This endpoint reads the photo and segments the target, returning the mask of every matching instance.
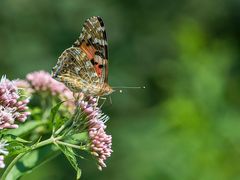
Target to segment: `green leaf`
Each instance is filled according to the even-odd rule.
[[[14,141],[20,142],[23,143],[30,143],[33,141],[28,141],[19,137],[12,134],[5,134],[1,137],[8,142],[8,143]]]
[[[8,130],[7,132],[10,134],[12,134],[16,136],[20,136],[25,135],[29,133],[34,129],[39,126],[44,124],[47,122],[42,121],[28,120],[30,121],[26,121],[24,124],[20,124],[22,125],[18,127],[20,128]]]
[[[81,175],[81,169],[79,167],[78,163],[77,158],[72,148],[70,147],[65,146],[61,145],[58,145],[61,150],[65,155],[68,160],[72,166],[76,171],[77,174],[76,179],[80,179]]]
[[[59,109],[62,104],[63,103],[65,102],[63,101],[54,106],[51,110],[51,120],[54,122],[55,117]]]
[[[55,128],[56,130],[60,123],[58,122],[60,121],[55,120],[57,119],[60,120],[58,119],[62,120],[60,118],[56,118],[56,115],[59,109],[62,104],[63,103],[65,102],[63,101],[54,106],[51,110],[50,118],[53,124],[53,132],[55,132]]]
[[[24,153],[30,150],[31,149],[27,146],[24,145],[24,144],[14,141],[16,142],[13,142],[9,143],[9,145],[5,148],[7,148],[9,152],[8,157],[9,157],[22,153]]]
[[[88,133],[87,132],[84,132],[80,133],[74,134],[69,137],[69,139],[67,139],[69,142],[74,143],[72,142],[76,143],[80,143],[79,142],[83,143],[88,141],[89,137],[88,139]]]
[[[61,153],[60,152],[60,151],[57,152],[58,149],[53,145],[48,145],[43,147],[26,154],[26,155],[23,156],[10,171],[7,176],[6,180],[10,180],[17,179],[28,173],[32,172],[34,169],[45,163],[54,158]]]
[[[24,144],[28,143],[26,144],[32,143],[31,141],[27,141],[19,137],[9,134],[6,134],[1,137],[2,138],[7,141],[8,145],[9,144],[7,147],[7,148],[9,152],[8,156],[12,156],[20,153],[25,152],[30,148],[24,145]]]

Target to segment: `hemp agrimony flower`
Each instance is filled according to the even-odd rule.
[[[16,128],[19,126],[16,124],[16,120],[20,122],[24,122],[27,118],[28,115],[30,115],[30,112],[26,111],[28,110],[27,104],[29,103],[29,98],[23,97],[21,97],[21,96],[16,85],[12,81],[8,80],[4,75],[1,79],[0,84],[0,131],[1,129],[10,128]]]
[[[49,91],[52,95],[56,95],[63,94],[67,91],[69,92],[65,85],[53,79],[49,73],[44,71],[37,71],[35,72],[34,72],[27,74],[26,79],[29,83],[35,92],[36,91]]]
[[[28,74],[25,80],[20,80],[10,81],[3,76],[0,82],[0,136],[3,140],[0,140],[0,169],[5,167],[4,160],[7,154],[9,157],[16,155],[13,161],[7,166],[1,178],[4,179],[18,179],[24,175],[24,168],[20,170],[15,164],[19,161],[24,164],[31,160],[27,158],[37,158],[26,154],[31,154],[33,150],[36,152],[49,147],[50,144],[55,147],[50,151],[48,150],[41,154],[43,160],[50,157],[48,154],[61,151],[67,158],[77,173],[77,179],[80,178],[81,172],[79,160],[83,155],[83,151],[91,153],[97,161],[98,169],[101,170],[106,166],[105,162],[112,152],[112,136],[106,133],[106,123],[109,117],[103,113],[98,104],[98,97],[89,97],[82,93],[74,94],[79,96],[74,97],[72,92],[63,84],[53,79],[50,74],[44,71],[39,71]],[[18,122],[24,122],[31,111],[31,120],[25,122],[23,127],[16,130],[8,130],[16,128],[20,125]],[[40,161],[35,164],[29,165],[31,169],[43,162]],[[26,98],[27,95],[31,95],[32,102],[29,104],[29,98]],[[31,106],[29,111],[27,105]],[[21,139],[25,137],[28,139]],[[17,171],[12,173],[13,170]]]
[[[106,115],[104,115],[99,107],[97,107],[97,102],[96,98],[94,98],[90,97],[88,101],[81,100],[79,103],[79,106],[82,112],[83,112],[87,115],[86,120],[87,118],[87,127],[88,133],[90,140],[90,148],[93,155],[97,158],[98,164],[98,169],[101,171],[103,167],[107,167],[104,161],[109,157],[110,157],[112,152],[113,152],[111,147],[112,145],[112,139],[111,135],[107,135],[105,131],[106,127],[105,122],[110,118]]]
[[[72,111],[72,109],[74,109],[74,100],[73,94],[64,84],[59,82],[52,78],[50,74],[48,72],[42,71],[37,71],[27,74],[26,79],[32,89],[33,94],[35,92],[41,93],[42,92],[48,92],[53,96],[58,96],[61,101],[67,101],[64,103],[70,111]],[[27,85],[22,82],[21,84],[27,86]]]

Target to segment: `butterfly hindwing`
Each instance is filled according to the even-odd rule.
[[[77,92],[81,91],[84,88],[89,85],[97,84],[100,82],[99,78],[96,73],[92,64],[89,60],[85,52],[81,51],[80,49],[72,47],[73,48],[66,49],[61,55],[58,60],[57,65],[53,68],[52,73],[52,74],[55,79],[60,81],[67,85],[72,91]]]
[[[108,62],[107,41],[105,29],[102,19],[99,17],[93,16],[85,21],[83,26],[81,35],[73,45],[72,47],[67,49],[61,54],[55,67],[53,68],[52,73],[53,78],[63,83],[70,89],[74,92],[83,92],[87,96],[100,96],[107,95],[113,92],[113,90],[107,82],[108,72]]]
[[[73,47],[80,47],[87,55],[90,61],[92,61],[95,70],[100,79],[101,82],[103,83],[108,81],[108,55],[107,40],[105,28],[103,21],[100,17],[93,16],[85,21],[84,26],[83,24],[82,32],[77,40],[73,45]]]

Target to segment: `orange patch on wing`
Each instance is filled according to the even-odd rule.
[[[91,46],[87,46],[85,42],[83,42],[80,47],[86,54],[88,56],[89,60],[94,59],[96,50],[95,48]],[[98,67],[98,64],[94,65],[94,68],[99,78],[100,77],[102,76],[102,69]]]
[[[87,46],[85,42],[83,43],[82,43],[80,47],[86,54],[90,60],[94,58],[96,50],[95,48],[91,46]]]
[[[95,70],[98,76],[101,77],[102,75],[102,69],[97,66],[99,65],[94,65]]]

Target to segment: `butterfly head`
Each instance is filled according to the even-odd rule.
[[[106,83],[105,82],[101,92],[101,95],[106,96],[104,95],[108,95],[114,92],[116,90],[113,90],[111,86],[110,86]]]

